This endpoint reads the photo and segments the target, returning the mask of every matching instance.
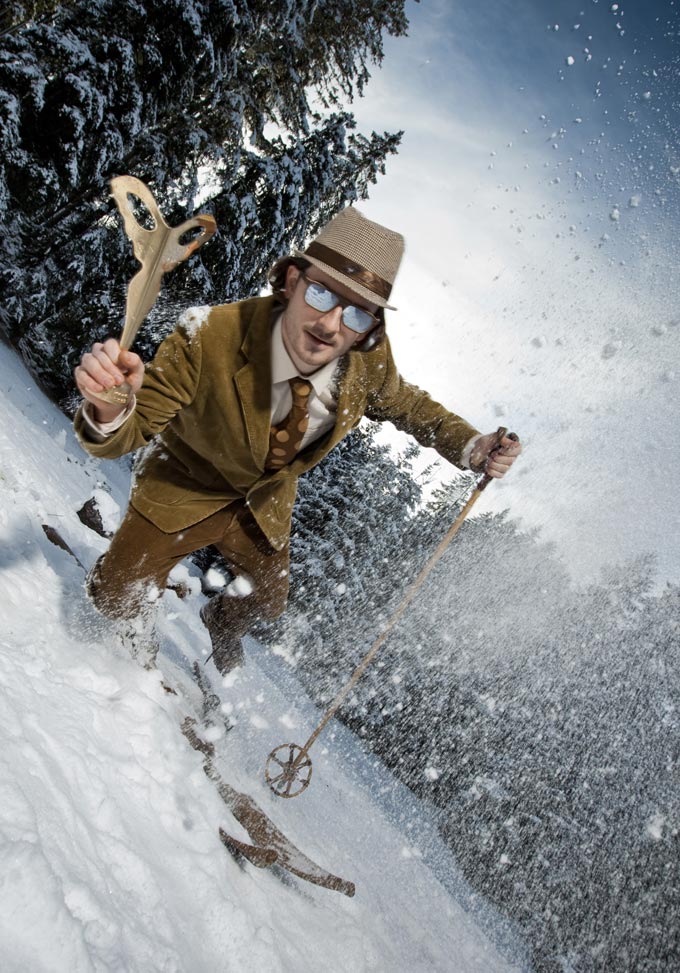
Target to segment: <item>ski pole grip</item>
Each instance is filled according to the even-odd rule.
[[[517,434],[513,432],[508,432],[507,427],[502,427],[502,426],[497,429],[496,438],[497,436],[496,444],[489,454],[490,457],[495,451],[501,448],[502,441],[506,436],[515,442],[519,442],[519,438]],[[485,473],[478,484],[477,488],[481,493],[494,478]]]

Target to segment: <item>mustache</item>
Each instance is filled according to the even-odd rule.
[[[319,340],[323,341],[326,343],[332,344],[334,335],[332,332],[326,332],[319,329],[308,329],[308,333],[310,334]]]

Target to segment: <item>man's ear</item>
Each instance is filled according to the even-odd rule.
[[[290,300],[296,287],[302,271],[292,263],[287,267],[285,282],[284,293],[287,300]]]

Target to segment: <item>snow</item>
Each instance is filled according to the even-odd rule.
[[[622,342],[619,340],[613,340],[606,343],[602,348],[601,357],[604,359],[608,359],[613,357],[622,349]]]
[[[47,541],[40,524],[56,527],[88,567],[108,543],[79,522],[75,511],[95,492],[109,524],[125,506],[129,475],[127,463],[99,463],[81,452],[66,419],[40,394],[13,353],[0,346],[0,375],[5,419],[0,434],[3,625],[0,641],[0,792],[0,967],[6,973],[104,971],[319,971],[503,971],[515,969],[493,946],[494,914],[468,893],[424,808],[366,754],[347,730],[331,723],[314,755],[314,782],[298,801],[277,801],[261,779],[265,755],[285,737],[304,738],[320,717],[280,658],[249,641],[247,666],[220,685],[215,672],[206,666],[237,726],[229,733],[215,732],[221,771],[232,785],[250,793],[294,842],[322,865],[357,883],[353,900],[275,872],[237,864],[218,842],[218,826],[242,833],[203,772],[200,756],[188,746],[178,727],[189,703],[164,691],[159,672],[142,670],[116,643],[110,624],[97,617],[84,598],[82,572],[73,559]],[[163,670],[171,681],[187,685],[186,661],[206,657],[210,643],[197,615],[202,599],[194,567],[181,567],[194,583],[183,601],[168,591],[158,617]]]
[[[211,309],[210,305],[202,305],[188,308],[181,314],[178,324],[185,328],[187,334],[191,337],[207,322]]]
[[[106,533],[113,533],[120,522],[121,518],[121,514],[120,507],[107,491],[100,488],[96,488],[93,493],[102,521],[102,527]],[[63,445],[65,445],[65,430],[62,430],[64,437]]]
[[[250,594],[254,588],[254,581],[250,576],[244,573],[238,576],[224,589],[224,593],[230,597],[244,597]]]
[[[212,590],[218,590],[224,588],[226,584],[226,579],[223,573],[211,566],[205,574],[205,582],[207,587]]]
[[[647,832],[650,837],[655,840],[661,840],[666,820],[665,816],[657,812],[650,819],[647,825]]]

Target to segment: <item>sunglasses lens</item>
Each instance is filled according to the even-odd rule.
[[[317,282],[311,280],[305,290],[305,300],[308,305],[322,312],[330,311],[340,303],[340,298],[329,289]],[[345,325],[354,332],[363,334],[369,331],[376,322],[375,318],[368,312],[356,306],[348,305],[343,309],[342,318]]]
[[[306,303],[317,310],[324,312],[329,311],[338,304],[338,298],[329,290],[323,286],[314,282],[310,282],[306,290],[305,295]]]
[[[353,331],[362,334],[370,330],[375,322],[374,318],[371,314],[364,310],[355,306],[347,306],[344,310],[342,315],[345,325]]]

